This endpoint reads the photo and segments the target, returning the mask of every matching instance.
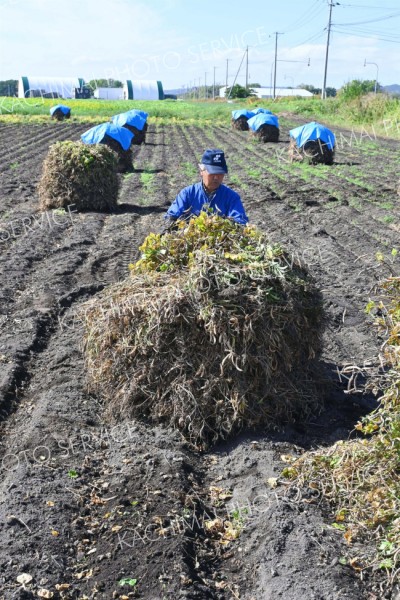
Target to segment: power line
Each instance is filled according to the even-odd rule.
[[[312,6],[307,10],[297,19],[290,25],[286,29],[286,31],[289,31],[299,26],[299,23],[303,21],[307,18],[308,18],[310,13],[312,13],[313,9],[318,6],[320,0],[316,0]]]
[[[360,33],[350,31],[343,31],[339,29],[336,29],[332,28],[332,31],[344,35],[351,35],[355,37],[367,38],[371,38],[373,34],[369,33],[367,33],[364,35]],[[396,40],[391,38],[377,37],[375,37],[376,40],[381,41],[392,43],[400,43],[400,40]]]
[[[397,43],[396,34],[389,31],[375,31],[370,32],[370,35],[375,37],[376,39],[388,42],[392,41]],[[318,41],[323,35],[327,29],[326,26],[324,29],[312,34],[304,40],[296,44],[287,50],[289,51],[309,43]],[[383,7],[379,6],[373,7],[363,5],[345,4],[340,3],[339,7],[341,8],[345,7],[360,8],[373,8],[379,10],[397,10],[393,7]],[[325,8],[323,7],[315,13],[315,2],[310,8],[310,10],[302,17],[293,23],[293,26],[297,24],[298,26],[302,21],[303,17],[312,14],[314,8],[314,16],[317,16]],[[338,25],[337,23],[331,23],[331,30],[337,33],[347,33],[335,27],[346,27],[351,25],[349,24]],[[378,20],[393,19],[393,14],[379,19],[374,19],[370,21],[374,23]],[[356,30],[362,33],[369,33],[367,30]],[[350,35],[353,33],[349,31],[348,34]],[[290,29],[285,29],[285,31],[290,31]],[[376,38],[376,34],[381,37]]]
[[[307,43],[311,41],[315,41],[321,37],[325,33],[325,29],[321,30],[323,31],[319,31],[319,32],[314,34],[302,42],[298,44],[297,44],[291,48],[288,49],[291,49],[296,48]]]
[[[309,25],[310,21],[314,20],[316,16],[317,16],[323,12],[324,8],[319,5],[319,1],[318,0],[310,7],[309,11],[307,11],[298,19],[291,25],[287,28],[285,28],[285,33],[287,33],[299,29],[305,25]]]
[[[341,7],[363,8],[364,9],[384,10],[395,10],[399,7],[390,7],[376,6],[358,5],[350,4],[346,4],[340,3]]]
[[[351,30],[347,30],[346,28],[337,26],[343,33],[347,33],[351,34],[353,32],[358,32],[368,34],[372,37],[377,36],[382,36],[395,39],[400,39],[400,34],[396,32],[397,33],[392,33],[391,30],[380,30],[358,27]],[[335,27],[335,23],[331,26]]]
[[[351,26],[356,25],[354,26],[360,25],[367,24],[390,19],[400,16],[400,11],[397,11],[397,12],[387,16],[368,20],[366,21],[353,22],[347,23],[335,23],[335,25],[342,26]]]

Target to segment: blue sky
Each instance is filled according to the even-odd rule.
[[[119,79],[160,79],[166,90],[182,86],[212,84],[215,75],[216,82],[225,84],[227,63],[229,85],[233,82],[247,45],[249,49],[249,80],[269,86],[274,58],[275,32],[279,32],[278,41],[277,86],[292,86],[309,83],[321,88],[323,79],[329,9],[328,0],[283,0],[276,2],[253,0],[248,4],[242,1],[204,0],[70,0],[63,2],[52,0],[0,0],[0,80],[23,76],[47,76],[82,77],[87,80],[103,77]],[[400,6],[396,0],[344,0],[332,8],[332,31],[329,55],[327,85],[337,87],[352,79],[377,79],[383,85],[400,83]],[[236,81],[243,84],[245,80],[245,60]]]

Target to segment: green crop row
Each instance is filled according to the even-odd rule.
[[[400,100],[383,94],[362,96],[349,101],[339,97],[322,100],[316,97],[310,98],[281,98],[276,101],[253,99],[228,102],[219,100],[215,101],[132,101],[128,100],[118,101],[96,100],[69,100],[65,102],[72,108],[72,120],[97,123],[99,119],[107,119],[116,114],[135,108],[147,111],[151,120],[164,124],[176,122],[185,124],[216,125],[229,124],[232,109],[243,107],[252,108],[258,106],[268,108],[278,115],[284,111],[304,117],[304,121],[318,120],[328,125],[362,130],[364,126],[378,134],[400,139]],[[58,100],[36,98],[26,99],[4,97],[0,99],[0,122],[19,122],[28,118],[33,121],[44,121],[49,119],[49,109],[56,104]]]
[[[62,102],[71,108],[72,121],[99,121],[99,119],[108,119],[112,116],[133,109],[139,109],[148,112],[150,120],[161,123],[214,124],[218,125],[230,123],[232,105],[224,102],[207,102],[159,101],[133,101],[129,100],[113,101],[91,99],[87,100],[79,100],[69,99]],[[49,111],[51,107],[57,104],[60,100],[35,98],[29,99],[10,98],[2,97],[0,101],[0,122],[19,122],[21,117],[28,118],[33,121],[44,121],[49,119]]]

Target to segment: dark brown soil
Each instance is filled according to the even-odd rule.
[[[291,600],[375,600],[397,596],[385,587],[384,575],[366,572],[361,575],[342,563],[349,547],[331,524],[334,519],[322,502],[314,503],[301,492],[291,496],[282,485],[273,490],[267,480],[280,475],[286,454],[296,455],[310,448],[348,438],[357,419],[373,407],[375,399],[365,394],[347,392],[378,368],[379,341],[363,309],[377,282],[391,272],[399,274],[399,259],[390,254],[399,241],[398,142],[364,137],[350,144],[351,132],[342,132],[333,166],[290,164],[287,157],[288,131],[296,123],[281,118],[280,141],[276,144],[249,144],[248,134],[224,126],[205,130],[192,126],[149,126],[146,143],[134,149],[134,172],[123,175],[118,209],[113,213],[40,212],[36,188],[48,147],[54,140],[78,139],[87,126],[64,122],[45,125],[0,125],[1,196],[0,207],[0,409],[1,427],[0,436],[0,599],[8,600],[47,597],[72,599],[134,597],[146,599]],[[190,450],[175,432],[130,420],[112,428],[104,421],[102,403],[87,391],[82,352],[82,329],[76,315],[82,303],[109,284],[128,276],[128,264],[138,258],[138,246],[148,232],[160,229],[166,209],[179,190],[193,181],[184,171],[188,161],[195,164],[206,147],[223,147],[228,161],[231,185],[241,194],[251,221],[294,252],[310,268],[323,294],[328,318],[320,370],[326,382],[326,410],[309,421],[274,432],[256,431],[245,433],[201,455]],[[217,517],[230,522],[238,538],[225,541]],[[16,578],[26,572],[33,580],[23,585]],[[118,584],[125,579],[137,580],[136,586]],[[358,378],[351,378],[352,367],[360,367]]]

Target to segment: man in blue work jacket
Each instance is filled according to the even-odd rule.
[[[240,196],[234,191],[222,184],[225,175],[228,171],[223,150],[217,149],[206,149],[199,164],[201,181],[185,188],[179,193],[165,215],[167,228],[172,226],[179,219],[187,219],[194,215],[199,215],[201,210],[209,209],[222,217],[229,218],[244,226],[248,221]]]

